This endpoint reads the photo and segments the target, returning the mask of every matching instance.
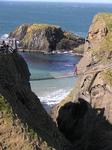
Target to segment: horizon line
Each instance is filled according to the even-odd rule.
[[[43,2],[56,3],[77,3],[81,4],[79,3],[85,4],[83,3],[90,4],[112,4],[112,2],[79,2],[75,1],[77,2],[72,1],[66,2],[68,1],[57,1],[59,2],[55,1],[48,1],[50,0],[46,1],[42,1],[28,0],[21,0],[23,1],[19,0],[0,0],[0,2],[37,2],[42,3],[40,2],[44,3]]]

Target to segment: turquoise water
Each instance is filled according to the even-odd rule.
[[[20,53],[24,58],[28,64],[31,74],[31,80],[43,80],[48,78],[49,79],[57,78],[68,77],[72,76],[74,71],[74,65],[78,63],[80,59],[80,56],[75,56],[72,54],[54,54],[50,55],[44,54],[40,54],[33,52],[28,53],[24,52],[26,53]]]
[[[67,96],[71,90],[75,85],[76,78],[75,77],[73,78],[68,78],[56,79],[48,80],[34,81],[30,82],[31,84],[32,90],[37,94],[41,101],[43,105],[49,113],[51,107],[52,107],[60,102],[63,98]]]
[[[76,77],[75,78],[73,74],[74,72],[74,64],[77,64],[79,61],[81,57],[79,56],[75,56],[72,54],[56,54],[50,55],[40,54],[33,52],[27,53],[29,52],[24,52],[26,53],[19,53],[23,56],[27,63],[29,67],[29,69],[31,73],[31,78],[30,76],[31,81],[30,81],[32,89],[38,96],[45,107],[49,112],[49,108],[58,103],[64,98],[73,87],[75,85]]]

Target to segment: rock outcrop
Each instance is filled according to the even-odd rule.
[[[31,90],[29,81],[30,75],[27,65],[23,58],[18,53],[2,54],[1,52],[0,57],[0,150],[51,150],[72,150],[72,146],[71,145],[64,137],[59,131],[58,129],[44,109],[40,102],[38,98]]]
[[[25,24],[18,27],[17,27],[15,31],[10,33],[9,37],[11,38],[15,38],[19,40],[20,42],[20,46],[25,49],[28,50],[38,51],[49,52],[57,50],[69,50],[67,51],[74,50],[75,48],[75,52],[77,49],[77,53],[79,50],[79,53],[83,53],[83,45],[85,41],[84,39],[80,37],[68,32],[64,32],[59,26],[43,24],[35,24],[27,25],[29,24]]]
[[[104,13],[100,13],[102,14],[97,14],[94,18],[89,30],[85,45],[85,49],[83,57],[77,66],[79,78],[77,82],[78,83],[74,89],[68,97],[68,100],[66,97],[66,102],[63,101],[61,104],[56,107],[59,111],[54,113],[58,115],[57,121],[60,131],[65,135],[68,140],[72,142],[75,148],[79,150],[112,150],[112,145],[110,142],[112,139],[112,42],[111,44],[112,38],[112,14]],[[68,102],[68,104],[65,103]]]

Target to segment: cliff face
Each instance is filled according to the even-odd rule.
[[[84,56],[79,64],[79,74],[84,74],[82,79],[81,84],[80,94],[83,95],[82,94],[86,97],[93,107],[98,108],[103,108],[105,109],[104,114],[108,120],[112,123],[112,113],[111,115],[112,107],[112,100],[111,102],[112,94],[112,73],[111,69],[112,65],[112,46],[111,42],[112,36],[112,14],[107,14],[103,13],[105,14],[97,14],[93,20],[92,25],[91,25],[88,33],[88,37],[86,41],[85,48],[85,52]]]
[[[84,44],[84,39],[80,37],[68,32],[64,32],[60,27],[54,25],[40,24],[33,24],[31,25],[22,25],[16,28],[17,29],[13,32],[11,32],[9,37],[18,39],[20,42],[21,47],[22,47],[28,50],[44,51],[49,52],[47,51],[60,50],[73,50],[75,48],[79,48],[79,50],[82,50],[81,52],[83,52],[83,46],[80,48],[79,47],[79,46]]]
[[[81,150],[85,149],[86,150],[112,150],[112,145],[110,141],[112,138],[112,42],[111,44],[112,36],[112,14],[107,14],[103,13],[95,16],[89,30],[85,45],[84,57],[83,57],[78,65],[77,64],[79,78],[77,82],[78,83],[66,100],[68,103],[64,105],[65,101],[60,104],[62,106],[57,106],[58,110],[60,108],[57,119],[58,126],[60,130],[73,144],[76,149]]]
[[[39,100],[31,90],[29,82],[30,73],[29,72],[27,65],[24,60],[19,54],[15,53],[10,53],[12,54],[0,54],[0,149],[3,150],[16,150],[14,149],[21,150],[50,150],[48,149],[57,150],[72,150],[71,144],[64,138],[50,118],[44,109]]]

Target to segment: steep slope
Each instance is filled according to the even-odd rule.
[[[71,144],[63,137],[44,109],[39,100],[31,90],[29,82],[30,74],[26,63],[22,57],[18,54],[17,53],[3,54],[1,52],[0,57],[0,110],[0,149],[3,150],[37,150],[51,150],[49,149],[56,150],[72,150]]]
[[[112,45],[111,41],[112,37],[112,14],[104,13],[100,13],[102,14],[97,14],[94,18],[89,30],[85,45],[85,49],[83,57],[77,66],[78,70],[78,76],[79,78],[76,86],[65,100],[61,102],[61,104],[57,106],[54,110],[54,114],[55,120],[57,118],[57,123],[60,130],[65,136],[69,141],[71,141],[75,148],[79,150],[112,150],[112,142],[111,144],[112,138]]]
[[[112,21],[112,14],[104,13],[100,13],[102,14],[97,14],[94,18],[89,30],[85,45],[85,48],[84,55],[81,60],[77,66],[78,70],[78,77],[79,79],[77,81],[76,86],[72,91],[68,98],[66,98],[66,101],[73,101],[77,101],[78,98],[81,97],[88,101],[93,107],[98,108],[105,108],[105,115],[107,119],[111,122],[112,122],[112,117],[111,113],[112,109],[112,100],[111,102],[112,94],[112,57],[111,52],[112,54],[112,47],[111,49],[112,44],[111,41],[112,31],[111,27]],[[66,103],[63,100],[62,104]]]
[[[16,30],[10,33],[9,37],[11,38],[15,38],[19,40],[20,42],[20,44],[24,49],[31,50],[47,52],[57,50],[74,50],[75,47],[80,52],[84,53],[83,52],[83,45],[85,41],[84,39],[80,37],[68,32],[64,32],[59,26],[44,24],[32,24],[26,25],[25,24],[16,28]]]

